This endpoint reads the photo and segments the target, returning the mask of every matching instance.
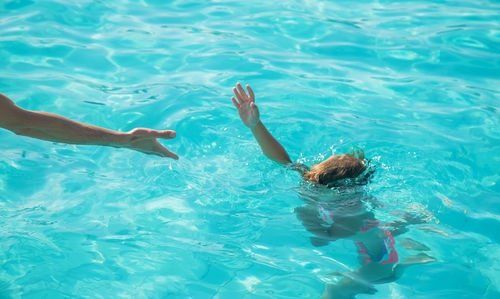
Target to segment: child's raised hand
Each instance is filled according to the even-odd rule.
[[[249,85],[246,86],[248,92],[248,96],[240,83],[237,83],[236,87],[233,88],[233,91],[236,96],[236,99],[233,95],[232,100],[235,106],[238,110],[240,117],[244,124],[246,126],[252,129],[258,124],[260,120],[260,116],[259,111],[255,103],[255,97],[253,92]]]

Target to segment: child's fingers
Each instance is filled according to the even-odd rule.
[[[238,100],[240,105],[244,102],[244,101],[242,97],[236,88],[233,88],[233,91],[236,96]]]
[[[233,95],[232,100],[233,103],[237,109],[240,109],[240,105],[237,101]]]
[[[251,101],[254,102],[255,102],[255,98],[254,93],[250,86],[248,85],[246,85],[246,87],[248,91],[250,98]]]
[[[246,101],[248,101],[248,98],[245,91],[239,82],[238,81],[237,86],[238,90],[242,98]]]

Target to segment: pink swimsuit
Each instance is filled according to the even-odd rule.
[[[398,261],[398,255],[394,247],[395,242],[396,243],[394,238],[388,230],[381,228],[387,238],[380,239],[381,253],[378,255],[374,255],[368,251],[367,247],[363,242],[359,241],[354,241],[357,248],[357,251],[360,255],[362,263],[367,263],[374,262],[382,264],[397,263]],[[384,224],[377,221],[365,220],[366,224],[361,228],[361,231],[367,231],[374,228],[379,228],[382,226],[390,226],[390,224]]]
[[[380,227],[383,226],[390,226],[390,224],[381,223],[377,221],[371,220],[365,220],[365,224],[359,229],[363,232],[368,231],[374,228],[381,228],[387,238],[380,239],[380,246],[381,246],[379,255],[375,255],[369,252],[366,245],[361,241],[354,241],[362,263],[368,263],[372,262],[384,264],[394,263],[398,263],[398,255],[394,247],[395,241],[393,237],[390,232]],[[322,221],[321,225],[325,227],[331,227],[335,222],[332,215],[331,211],[320,205],[318,209],[319,217]]]

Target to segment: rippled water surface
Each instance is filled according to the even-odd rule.
[[[178,162],[121,149],[56,144],[0,132],[0,298],[320,298],[326,286],[340,280],[330,273],[354,270],[359,266],[353,242],[341,239],[321,247],[312,246],[309,233],[293,211],[303,205],[304,186],[299,175],[266,159],[247,128],[242,124],[230,100],[232,86],[239,81],[253,86],[264,123],[286,148],[292,159],[311,165],[334,153],[343,153],[355,146],[363,148],[377,170],[365,192],[383,204],[373,210],[379,221],[398,221],[405,212],[425,216],[428,222],[411,226],[408,232],[395,238],[400,261],[416,252],[402,246],[404,238],[424,244],[436,262],[411,267],[395,282],[376,285],[378,293],[357,298],[500,298],[500,214],[499,201],[500,133],[499,115],[500,79],[500,5],[498,1],[293,1],[169,1],[165,0],[119,1],[58,1],[4,0],[0,2],[0,90],[23,108],[57,113],[76,120],[121,131],[142,127],[177,130],[177,139],[163,143],[182,157]]]

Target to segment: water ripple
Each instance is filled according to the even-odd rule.
[[[169,128],[178,131],[176,140],[163,142],[182,157],[180,161],[163,160],[126,150],[54,144],[25,138],[1,130],[0,185],[0,297],[103,297],[129,296],[136,298],[192,297],[229,297],[308,298],[321,296],[326,284],[337,281],[328,273],[350,271],[358,266],[354,245],[348,240],[339,240],[321,248],[312,246],[310,236],[293,211],[304,204],[299,194],[305,190],[298,175],[265,159],[249,131],[242,125],[231,102],[231,87],[238,81],[252,84],[264,122],[295,160],[314,165],[330,154],[348,152],[354,145],[363,147],[377,169],[367,191],[386,206],[373,211],[381,221],[401,220],[405,212],[423,216],[428,223],[413,226],[404,236],[424,243],[439,261],[417,269],[429,277],[424,281],[409,270],[397,284],[380,285],[377,296],[410,298],[425,291],[425,297],[461,296],[494,298],[498,293],[498,212],[499,123],[500,33],[497,20],[500,7],[495,1],[432,2],[428,1],[243,1],[77,1],[51,1],[4,1],[0,6],[0,89],[24,108],[48,111],[93,124],[124,131],[137,127]],[[413,253],[397,247],[403,257]],[[439,288],[430,282],[440,280]]]

